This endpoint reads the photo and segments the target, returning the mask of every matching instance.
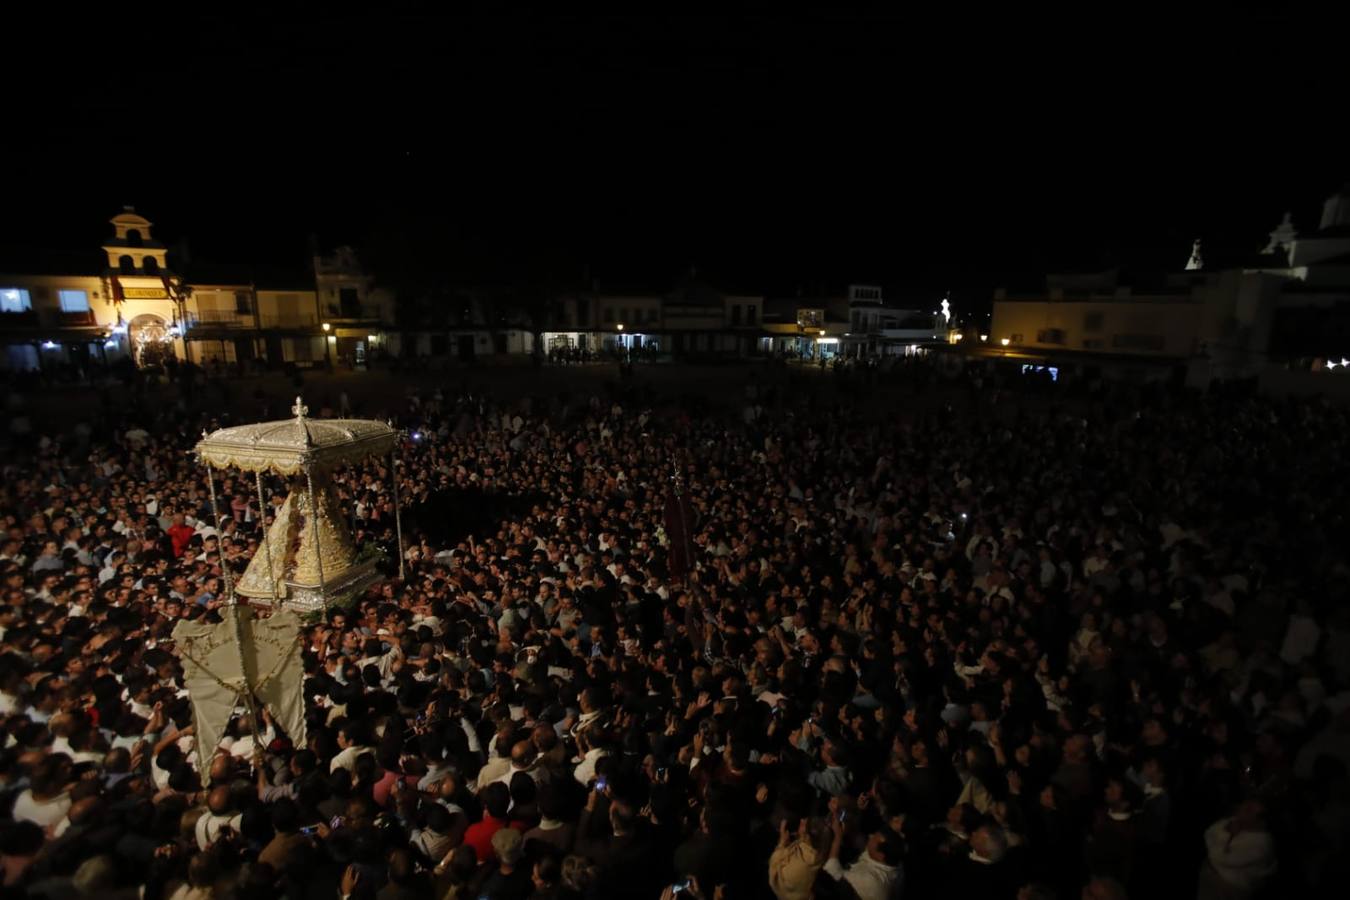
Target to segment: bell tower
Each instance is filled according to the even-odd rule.
[[[109,220],[113,227],[113,235],[104,242],[103,249],[107,256],[107,266],[109,274],[158,276],[170,273],[167,266],[167,250],[163,244],[153,239],[151,233],[152,222],[136,213],[134,207],[124,206],[123,211]]]
[[[116,324],[111,331],[127,342],[127,351],[139,365],[157,365],[172,357],[191,360],[191,349],[185,333],[190,326],[186,305],[192,290],[168,267],[166,246],[152,237],[152,223],[128,205],[110,220],[114,233],[104,241],[102,248],[107,260],[103,280],[116,311]]]

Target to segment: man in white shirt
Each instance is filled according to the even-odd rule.
[[[381,642],[377,636],[366,641],[364,647],[365,656],[356,663],[359,670],[363,670],[368,665],[376,665],[382,681],[387,682],[391,677],[393,662],[403,656],[400,646],[396,643],[392,644],[389,650],[382,651]]]
[[[588,787],[596,777],[596,765],[599,759],[610,754],[604,747],[590,747],[585,732],[578,732],[576,738],[579,750],[582,750],[582,756],[574,772],[574,779],[583,786]]]
[[[66,817],[71,805],[71,800],[65,788],[72,772],[69,758],[61,754],[45,756],[34,768],[31,776],[30,787],[19,794],[14,803],[11,815],[15,822],[27,821],[49,830],[53,828]]]
[[[359,743],[357,739],[348,728],[345,727],[338,732],[337,741],[340,751],[333,759],[330,766],[330,773],[342,768],[354,773],[357,760],[360,756],[374,752],[373,748]]]
[[[887,829],[871,834],[865,849],[858,859],[846,868],[839,861],[844,832],[843,825],[837,817],[831,817],[833,836],[829,857],[823,869],[833,880],[846,882],[860,900],[893,900],[900,896],[903,885],[903,872],[901,867],[902,849],[900,838]]]
[[[197,821],[195,828],[195,837],[199,850],[205,851],[228,829],[238,832],[242,821],[242,815],[232,813],[231,801],[229,788],[221,786],[212,789],[208,797],[208,809]]]
[[[264,729],[261,735],[254,735],[247,717],[242,718],[237,726],[242,733],[238,738],[227,737],[222,740],[219,746],[235,758],[244,759],[250,758],[254,753],[256,749],[265,749],[275,740],[276,734],[269,714],[264,707],[262,713],[264,724]]]
[[[1231,818],[1222,819],[1210,826],[1205,833],[1207,860],[1201,870],[1199,896],[1203,898],[1214,897],[1249,897],[1255,895],[1277,869],[1274,842],[1264,823],[1262,803],[1252,800],[1242,804]]]
[[[542,783],[546,776],[545,770],[536,765],[537,759],[537,752],[531,740],[522,740],[515,743],[512,747],[508,769],[500,776],[496,780],[510,786],[512,780],[517,773],[523,773],[528,775],[538,784]]]

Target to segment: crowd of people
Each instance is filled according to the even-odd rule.
[[[1112,388],[1020,406],[1008,385],[997,403],[869,403],[865,397],[767,389],[751,381],[732,403],[695,409],[621,385],[612,395],[546,392],[509,403],[482,392],[412,391],[392,411],[407,435],[396,471],[381,461],[338,473],[356,540],[405,554],[406,571],[307,624],[303,639],[307,736],[302,743],[241,706],[219,747],[199,748],[171,632],[181,618],[212,621],[228,600],[221,572],[245,568],[271,512],[246,477],[220,480],[220,521],[189,450],[204,430],[230,423],[208,404],[168,403],[74,428],[24,431],[7,449],[0,493],[0,896],[169,898],[698,898],[1241,898],[1339,895],[1350,871],[1350,607],[1345,590],[1347,411],[1322,404]],[[489,526],[465,535],[416,512],[439,496],[504,501]],[[392,478],[410,513],[404,548],[394,540]]]

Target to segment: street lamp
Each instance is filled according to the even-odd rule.
[[[1001,345],[1006,348],[1010,343],[1010,339],[1005,337],[1000,340]]]
[[[325,357],[328,368],[332,370],[332,357],[331,344],[335,342],[335,337],[330,337],[331,325],[330,323],[325,322],[321,324],[321,328],[324,333]]]

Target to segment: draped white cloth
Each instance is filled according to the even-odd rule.
[[[276,725],[286,732],[297,747],[306,741],[302,684],[303,672],[299,640],[300,622],[292,611],[279,611],[264,619],[256,619],[248,606],[232,605],[221,608],[222,621],[213,625],[182,621],[175,626],[173,637],[184,668],[186,686],[193,706],[196,740],[203,784],[209,779],[210,762],[235,711],[245,703],[248,690],[269,711]]]

